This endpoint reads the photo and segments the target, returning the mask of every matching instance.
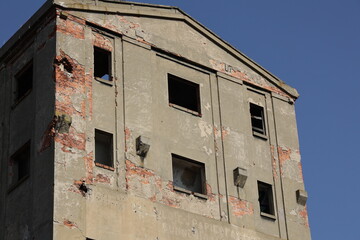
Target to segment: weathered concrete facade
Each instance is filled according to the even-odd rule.
[[[7,239],[155,239],[161,240],[194,239],[225,239],[248,240],[278,239],[305,240],[311,238],[308,222],[295,115],[294,102],[298,96],[296,91],[236,50],[177,8],[134,3],[99,0],[53,0],[46,3],[0,50],[0,113],[1,131],[0,140],[1,152],[0,239]],[[184,161],[185,169],[202,169],[201,192],[176,187],[174,155],[189,159],[191,163]],[[170,75],[179,78],[180,83],[197,88],[198,99],[196,111],[169,101]],[[101,164],[94,158],[98,131],[107,133],[112,143],[110,164]],[[96,48],[108,57],[109,80],[96,77]],[[145,156],[139,156],[137,139],[140,135],[150,147]],[[30,61],[32,67],[31,88],[21,84]],[[270,201],[262,205],[259,200],[262,187],[267,188]],[[234,185],[234,171],[240,167],[242,185]],[[23,146],[29,146],[29,167],[23,164],[26,155]],[[261,115],[255,112],[260,109]]]

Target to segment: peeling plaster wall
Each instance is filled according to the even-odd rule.
[[[296,203],[296,196],[294,192],[299,189],[304,189],[304,183],[303,179],[300,154],[298,140],[295,114],[294,105],[285,104],[284,102],[274,98],[273,101],[275,111],[276,129],[278,136],[278,147],[277,151],[279,162],[279,174],[282,179],[284,191],[285,211],[287,221],[289,236],[290,239],[297,239],[310,238],[308,218],[306,206],[301,205]],[[302,235],[298,235],[301,231]]]
[[[0,103],[1,107],[0,114],[1,129],[0,142],[1,149],[0,154],[1,159],[0,198],[0,238],[8,240],[14,239],[50,239],[52,234],[53,197],[52,195],[54,178],[53,174],[54,146],[51,139],[51,123],[54,115],[54,80],[52,63],[55,52],[55,39],[54,34],[55,26],[54,15],[50,13],[43,18],[34,32],[30,33],[13,48],[11,54],[2,59],[0,63],[1,69],[0,85],[1,96]],[[12,181],[12,163],[9,158],[15,152],[30,139],[30,172],[28,177],[20,182]],[[14,86],[15,76],[31,59],[33,63],[33,85],[31,91],[20,101],[14,104]]]
[[[287,97],[288,95],[259,74],[255,72],[248,66],[233,56],[226,52],[214,42],[203,35],[186,23],[177,19],[162,19],[159,26],[158,19],[149,17],[139,17],[116,15],[103,15],[100,13],[72,12],[70,13],[85,19],[90,22],[118,33],[123,34],[146,44],[158,47],[175,54],[226,74],[234,77],[242,81],[248,82]]]
[[[1,188],[0,209],[18,209],[5,211],[15,216],[24,211],[22,220],[12,224],[8,216],[1,212],[1,221],[8,224],[0,227],[0,232],[6,232],[6,239],[27,239],[32,236],[45,239],[81,239],[180,239],[229,239],[244,240],[281,239],[300,240],[311,239],[307,217],[306,207],[297,203],[295,190],[304,189],[293,101],[286,93],[185,22],[173,17],[174,9],[124,5],[123,8],[137,8],[161,15],[163,19],[84,11],[96,6],[74,5],[83,11],[57,9],[47,27],[40,28],[34,42],[20,59],[25,63],[34,51],[34,65],[38,66],[35,71],[36,86],[29,96],[13,110],[0,106],[0,122],[6,126],[1,134],[0,145],[8,152],[0,152],[2,158],[7,159],[26,135],[35,140],[31,159],[36,159],[29,179],[7,196],[5,186]],[[206,192],[202,197],[177,191],[173,185],[171,154],[176,154],[205,164]],[[168,103],[168,73],[199,84],[201,116],[184,111]],[[95,163],[95,128],[113,134],[113,166],[103,166]],[[108,82],[94,78],[94,46],[110,51],[112,80]],[[267,183],[273,187],[275,217],[271,220],[260,215],[257,180]],[[266,136],[261,138],[254,136],[251,127],[250,102],[264,107]],[[136,154],[136,139],[139,135],[150,139],[150,150],[144,159]],[[248,178],[243,188],[234,186],[233,171],[236,167],[247,168]],[[11,89],[11,74],[16,71],[7,65],[4,69],[0,66],[0,94],[4,86]],[[98,6],[116,7],[118,3],[106,3],[99,1]],[[11,102],[10,94],[0,98],[3,103]],[[1,171],[8,168],[2,160]],[[39,204],[39,196],[47,200]],[[165,30],[172,33],[164,35]],[[33,207],[28,209],[29,201]],[[22,62],[15,67],[21,68]],[[7,181],[3,175],[1,181]]]

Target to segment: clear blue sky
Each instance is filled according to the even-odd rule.
[[[359,101],[360,81],[359,77],[360,65],[360,0],[303,0],[299,1],[279,0],[230,0],[226,1],[204,0],[168,0],[144,0],[144,2],[178,6],[218,35],[261,65],[299,91],[300,97],[296,103],[298,127],[306,189],[309,195],[308,206],[310,224],[313,240],[360,240],[360,186],[358,182],[360,175],[360,108]],[[44,0],[25,0],[9,1],[1,0],[0,5],[0,46],[41,6]]]

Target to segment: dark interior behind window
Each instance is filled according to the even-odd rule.
[[[172,155],[173,180],[174,186],[182,188],[187,190],[191,192],[206,194],[205,179],[205,167],[203,163],[198,162],[173,154]]]
[[[170,104],[174,104],[185,108],[196,112],[200,114],[201,113],[200,104],[200,100],[199,85],[197,84],[183,79],[170,74],[168,74],[168,84],[169,102]]]
[[[94,47],[94,76],[106,80],[111,80],[111,52],[108,51],[97,47]]]

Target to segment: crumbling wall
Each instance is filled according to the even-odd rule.
[[[301,160],[298,141],[295,112],[294,106],[287,103],[279,99],[274,98],[274,103],[276,126],[278,141],[277,153],[279,169],[278,176],[281,177],[282,183],[285,190],[283,193],[286,219],[287,220],[289,239],[302,239],[306,238],[310,239],[310,233],[306,205],[299,203],[296,194],[296,190],[304,190],[304,182],[303,180]]]
[[[294,185],[284,180],[291,176],[300,188],[303,184],[300,171],[298,147],[292,144],[297,137],[293,118],[284,124],[283,120],[293,113],[290,97],[266,79],[250,69],[184,24],[167,20],[160,26],[157,19],[144,19],[135,17],[57,10],[57,53],[54,61],[56,92],[56,117],[50,125],[51,134],[47,135],[55,140],[55,193],[54,236],[59,239],[85,236],[97,239],[106,236],[110,239],[120,236],[141,240],[148,235],[155,239],[167,238],[178,239],[189,237],[196,239],[212,239],[224,235],[231,239],[267,239],[286,238],[286,221],[293,218],[294,224],[306,225],[306,208],[296,204],[295,193],[282,201],[282,189],[294,189]],[[206,180],[206,193],[201,196],[177,191],[173,185],[171,154],[177,154],[205,164]],[[167,73],[198,83],[201,95],[201,117],[178,109],[168,103]],[[102,168],[94,164],[94,129],[104,130],[114,134],[114,167]],[[93,77],[93,45],[111,51],[113,83],[105,85]],[[275,219],[269,220],[260,216],[257,188],[257,179],[272,184],[276,204]],[[249,109],[249,102],[261,105],[266,111],[267,137],[263,140],[252,135]],[[248,169],[249,177],[244,189],[234,186],[232,170],[241,165]],[[137,156],[135,140],[140,136],[150,138],[150,150],[146,157]],[[177,32],[165,41],[162,37],[162,26],[172,29],[176,25]],[[144,231],[139,231],[129,224],[139,221],[147,226]],[[290,133],[282,129],[276,134],[275,123],[290,127]],[[184,45],[174,43],[177,35],[186,36]],[[197,62],[214,70],[188,64],[187,58]],[[154,52],[150,47],[167,49],[167,53]],[[275,95],[282,99],[280,104],[272,100]],[[295,232],[290,232],[295,240],[299,237]],[[107,226],[102,229],[98,228],[100,222]],[[116,229],[109,226],[109,222],[114,223]],[[169,223],[176,212],[173,223]],[[287,134],[293,135],[287,140]],[[207,230],[213,234],[211,238]]]
[[[0,204],[0,239],[47,239],[52,237],[53,183],[53,146],[50,139],[43,149],[43,134],[47,135],[47,125],[53,119],[54,99],[54,87],[52,62],[55,46],[55,23],[53,14],[48,13],[31,29],[20,38],[17,43],[1,56],[0,67],[1,76],[0,81],[1,97],[0,122],[1,126],[0,145],[2,150],[0,154],[1,162],[0,169],[1,173]],[[13,166],[14,162],[10,160],[11,155],[30,140],[30,168],[28,176],[20,181],[14,178]],[[16,101],[14,97],[16,74],[31,61],[33,66],[32,87],[22,98]]]

